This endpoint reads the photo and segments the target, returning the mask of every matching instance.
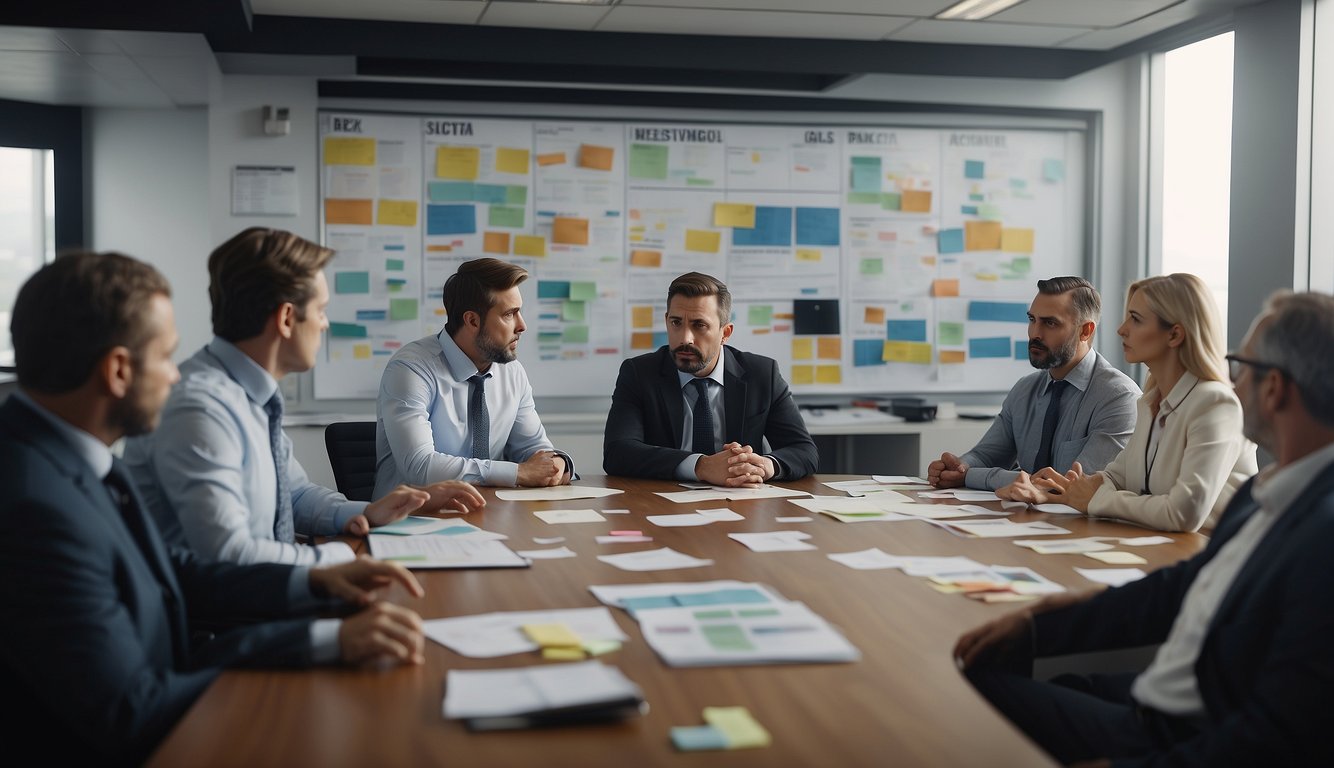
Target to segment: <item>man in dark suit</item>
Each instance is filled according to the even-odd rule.
[[[1061,762],[1104,765],[1334,765],[1334,741],[1326,730],[1334,716],[1334,526],[1334,338],[1334,296],[1284,293],[1272,297],[1236,354],[1228,355],[1232,380],[1244,409],[1244,434],[1274,455],[1277,461],[1242,486],[1222,516],[1208,547],[1197,556],[1122,587],[1090,595],[1060,595],[975,629],[961,638],[954,652],[976,687],[1015,723]],[[1161,643],[1150,666],[1138,675],[1060,676],[1050,683],[1036,682],[1016,671],[1032,657],[1129,647]]]
[[[619,372],[604,436],[604,471],[613,475],[701,481],[720,486],[754,486],[771,479],[798,479],[816,471],[818,453],[774,360],[724,346],[732,332],[730,292],[720,280],[701,273],[688,273],[675,279],[669,287],[666,320],[669,344],[659,350],[624,361]],[[766,438],[771,450],[761,453]]]
[[[376,600],[375,589],[396,581],[418,596],[422,587],[401,566],[365,559],[322,570],[273,565],[203,564],[182,550],[168,550],[110,445],[121,437],[151,431],[178,373],[171,357],[178,341],[167,282],[154,268],[119,254],[66,254],[40,270],[20,289],[10,322],[20,390],[0,406],[0,485],[5,498],[0,546],[0,601],[10,617],[0,635],[0,672],[6,680],[7,713],[0,728],[6,743],[35,745],[45,764],[140,764],[223,668],[239,666],[301,666],[327,661],[357,662],[384,659],[420,663],[423,647],[420,619],[407,609]],[[368,606],[345,620],[293,618],[343,606]]]

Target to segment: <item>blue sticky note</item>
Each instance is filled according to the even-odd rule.
[[[570,292],[570,281],[563,281],[538,280],[538,299],[568,299]]]
[[[703,593],[673,595],[672,599],[680,606],[750,604],[762,604],[771,602],[769,598],[757,589],[732,588]]]
[[[1043,175],[1045,180],[1050,181],[1058,181],[1063,180],[1065,171],[1064,168],[1064,162],[1060,159],[1049,158],[1043,160]]]
[[[969,205],[961,206],[961,213],[965,215],[978,215],[978,210],[977,206]]]
[[[719,729],[711,725],[702,726],[676,726],[671,728],[671,738],[674,746],[681,751],[723,750],[728,748],[729,744],[726,734]]]
[[[506,187],[502,185],[482,184],[475,184],[473,195],[475,201],[490,204],[506,205],[508,192]]]
[[[1014,356],[1016,360],[1029,360],[1028,349],[1028,342],[1024,340],[1016,340],[1014,343]]]
[[[967,320],[972,321],[981,321],[1027,323],[1027,305],[1015,302],[997,302],[973,301],[969,303]]]
[[[985,166],[983,161],[969,160],[965,160],[964,167],[964,174],[966,179],[985,179]]]
[[[660,332],[654,332],[653,337],[653,345],[655,348],[663,346],[668,343],[668,335],[666,331],[662,331]]]
[[[965,241],[963,229],[945,229],[939,231],[937,235],[938,242],[937,249],[939,254],[956,253],[960,253],[964,251]]]
[[[897,341],[927,342],[927,323],[925,319],[895,319],[887,321],[887,339]]]
[[[838,208],[819,208],[797,207],[796,212],[796,245],[839,246],[840,212]]]
[[[621,599],[621,605],[632,615],[638,610],[679,607],[671,595],[662,595],[660,596],[632,597]]]
[[[387,319],[387,311],[382,309],[378,310],[358,309],[355,314],[356,320],[361,321],[382,321]]]
[[[370,292],[370,272],[358,271],[356,272],[335,272],[335,294],[366,294]]]
[[[883,358],[884,341],[877,339],[854,339],[853,344],[853,350],[854,366],[860,367],[886,364]]]
[[[476,234],[476,226],[475,207],[471,205],[433,205],[427,205],[427,235]]]
[[[446,202],[460,202],[473,200],[474,190],[474,183],[466,181],[433,181],[428,183],[428,190],[429,202],[435,203]]]
[[[851,157],[851,192],[877,193],[880,191],[880,181],[882,164],[880,157]]]
[[[1011,339],[1007,337],[988,337],[984,338],[969,338],[969,358],[1009,358],[1011,354]]]
[[[792,209],[787,207],[757,206],[755,212],[755,225],[753,229],[732,228],[733,246],[777,246],[786,247],[792,245]]]

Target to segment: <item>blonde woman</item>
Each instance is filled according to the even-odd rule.
[[[1223,334],[1215,303],[1202,280],[1186,273],[1146,278],[1129,286],[1125,320],[1118,329],[1127,362],[1145,364],[1150,371],[1143,396],[1138,400],[1136,428],[1124,450],[1101,472],[1086,476],[1077,464],[1065,476],[1048,467],[1027,478],[1022,474],[1013,485],[997,492],[1003,498],[1063,502],[1091,516],[1120,519],[1165,531],[1193,531],[1212,524],[1240,484],[1257,471],[1254,446],[1242,436],[1242,409],[1227,379]]]

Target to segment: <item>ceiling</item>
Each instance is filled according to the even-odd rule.
[[[1232,10],[1257,0],[1026,0],[983,21],[948,21],[932,18],[953,0],[615,0],[609,5],[490,0],[138,0],[123,4],[92,0],[49,0],[0,10],[0,98],[68,105],[169,107],[206,104],[212,73],[311,74],[346,96],[393,81],[400,97],[450,86],[577,88],[627,87],[685,92],[736,92],[836,96],[839,87],[866,73],[1062,79],[1141,51],[1187,43],[1229,27]]]

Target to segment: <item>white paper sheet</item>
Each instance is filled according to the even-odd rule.
[[[499,541],[430,535],[424,536],[383,536],[372,533],[368,538],[371,552],[377,559],[398,562],[410,569],[526,567],[529,563]]]
[[[859,652],[827,622],[801,603],[782,603],[765,606],[719,606],[658,609],[640,612],[637,616],[644,639],[668,665],[678,667],[790,662],[847,662],[860,658]]]
[[[496,497],[501,500],[512,501],[539,501],[568,500],[592,498],[600,498],[623,493],[624,490],[598,487],[578,486],[571,485],[513,490],[509,489],[496,491]]]
[[[604,607],[531,611],[499,612],[423,621],[423,631],[427,638],[469,658],[490,658],[537,650],[538,646],[523,632],[522,627],[531,624],[563,624],[585,641],[598,640],[629,641],[628,637],[620,630],[609,610]]]
[[[649,522],[660,527],[695,527],[713,524],[714,520],[695,513],[685,513],[683,514],[651,515],[645,517]]]
[[[532,559],[561,559],[565,558],[576,557],[576,553],[565,546],[555,548],[532,550],[526,550],[517,552],[520,556]]]
[[[1088,557],[1110,565],[1123,565],[1127,566],[1142,565],[1149,563],[1146,559],[1133,553],[1118,551],[1107,551],[1105,552],[1089,552],[1083,553]]]
[[[813,521],[813,518],[809,516],[781,516],[775,518],[775,521],[781,523],[801,523]]]
[[[1117,568],[1097,569],[1075,568],[1078,573],[1087,579],[1114,587],[1129,583],[1142,578],[1147,574],[1141,569],[1133,568]]]
[[[770,597],[770,602],[786,602],[780,596],[765,585],[735,580],[712,580],[692,582],[673,582],[642,584],[608,585],[595,585],[589,587],[590,592],[602,603],[616,607],[623,607],[623,599],[703,594],[731,590],[757,590]]]
[[[445,718],[464,719],[538,714],[543,711],[643,698],[640,689],[617,669],[596,660],[576,663],[553,665],[549,664],[515,669],[471,670],[451,670],[447,673],[445,694],[442,708]]]
[[[623,570],[632,571],[650,571],[680,569],[706,566],[714,564],[712,560],[696,558],[668,548],[662,548],[654,550],[640,551],[611,555],[600,555],[598,559]]]
[[[806,541],[811,535],[801,531],[786,530],[782,531],[747,533],[733,533],[727,535],[755,552],[800,551],[817,549]]]
[[[827,557],[848,567],[858,570],[875,570],[897,568],[901,568],[903,564],[903,559],[886,553],[877,548],[873,548],[856,552],[828,554]]]
[[[1076,515],[1083,515],[1080,511],[1068,505],[1059,503],[1046,503],[1033,505],[1033,509],[1038,512],[1053,514]]]
[[[652,537],[640,535],[628,536],[605,535],[595,537],[596,542],[602,544],[635,543],[644,543],[653,541]]]
[[[549,524],[559,524],[605,522],[605,518],[594,509],[582,509],[572,510],[557,509],[553,510],[542,510],[532,513]]]
[[[982,520],[944,521],[935,523],[951,531],[978,538],[992,538],[1013,537],[1029,535],[1059,535],[1071,533],[1068,530],[1044,521],[1036,521],[1025,523],[1015,523],[1007,519],[986,519]]]

